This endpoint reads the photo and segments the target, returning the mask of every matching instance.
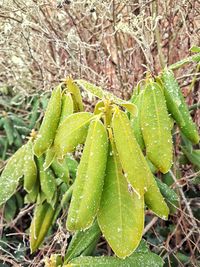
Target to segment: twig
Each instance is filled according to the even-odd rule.
[[[185,204],[189,215],[191,220],[193,224],[193,226],[195,226],[198,232],[200,232],[196,222],[194,218],[194,216],[191,209],[189,204],[185,196],[183,190],[182,192],[182,188],[178,187],[178,189]],[[177,183],[177,180],[175,176],[171,170],[169,171],[174,181]]]
[[[0,255],[0,260],[5,263],[5,262],[9,263],[14,267],[20,267],[20,265],[13,261],[13,260],[6,257]]]
[[[123,82],[121,70],[120,56],[119,53],[120,46],[118,36],[118,32],[116,30],[116,20],[115,7],[116,9],[115,4],[115,0],[113,0],[113,7],[112,5],[113,11],[113,27],[114,37],[116,49],[117,61],[117,65],[116,67],[119,80],[120,83],[122,88],[123,88]]]
[[[157,26],[156,26],[154,31],[157,44],[158,53],[161,67],[164,68],[166,64],[165,63],[165,59],[162,51],[161,42],[160,34],[158,26],[158,23]],[[157,3],[156,1],[158,0],[156,0],[152,2],[152,14],[154,18],[155,19],[157,15]]]
[[[194,87],[197,80],[197,75],[200,74],[199,72],[200,68],[200,63],[198,63],[196,67],[196,72],[193,77],[193,79],[189,88],[189,92],[193,90],[193,86]]]
[[[200,61],[200,53],[198,53],[196,54],[191,56],[177,62],[169,66],[169,69],[174,70],[179,68],[186,64]]]
[[[34,205],[31,206],[27,208],[28,205],[24,207],[19,213],[15,219],[8,224],[2,225],[8,227],[13,227],[19,219],[25,215],[26,214],[33,209]]]
[[[185,241],[193,234],[194,228],[192,228],[182,241],[172,250],[171,251],[166,253],[162,258],[163,258],[163,260],[171,254],[175,252],[180,248],[181,248]]]
[[[143,235],[147,233],[154,224],[158,221],[158,217],[154,217],[150,222],[151,223],[148,223],[144,229],[143,234]]]
[[[193,73],[185,74],[179,77],[177,77],[177,81],[178,80],[184,79],[190,77],[199,76],[200,74],[200,72],[196,72],[198,73]]]

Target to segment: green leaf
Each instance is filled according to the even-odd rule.
[[[187,147],[181,146],[181,149],[189,161],[200,170],[200,150],[194,150],[193,148],[192,152],[188,151]]]
[[[165,200],[166,201],[171,212],[172,213],[173,213],[177,210],[176,209],[179,205],[179,198],[177,194],[176,194],[174,190],[169,187],[164,183],[157,178],[155,178],[159,189],[162,195],[164,196]]]
[[[125,173],[125,176],[133,188],[135,192],[142,196],[144,194],[145,180],[148,176],[152,176],[151,172],[148,166],[145,158],[137,142],[135,137],[129,120],[126,114],[118,109],[117,108],[113,115],[112,124],[114,134],[114,138],[119,156],[123,169]]]
[[[16,192],[15,196],[18,209],[22,209],[22,208],[24,204],[24,200],[22,194],[20,192]]]
[[[146,160],[150,169],[153,174],[155,174],[159,171],[158,170],[153,163],[149,160],[147,156],[146,155]]]
[[[51,170],[51,169],[44,170],[43,164],[44,166],[44,160],[42,155],[39,159],[38,157],[39,174],[41,189],[42,191],[45,195],[48,203],[52,205],[53,209],[54,199],[54,195],[56,192],[56,181],[54,176]]]
[[[49,203],[45,202],[36,205],[34,211],[34,216],[31,223],[30,230],[30,234],[29,239],[30,237],[30,243],[31,253],[32,253],[37,250],[42,243],[52,223],[55,212],[55,211]]]
[[[77,231],[74,235],[70,243],[65,256],[65,262],[68,262],[74,258],[75,258],[79,256],[95,241],[96,241],[100,238],[101,232],[97,222],[96,220],[93,225],[91,227],[84,231]]]
[[[182,115],[181,110],[180,112],[179,107],[181,104],[181,100],[179,96],[179,90],[180,90],[176,80],[175,81],[174,75],[172,71],[166,68],[163,71],[162,75],[163,87],[162,86],[164,93],[165,97],[167,106],[169,112],[173,117],[176,121],[179,126],[181,127],[185,125],[185,122]]]
[[[135,251],[136,252],[132,254],[139,253],[148,253],[149,252],[149,248],[147,243],[146,240],[142,239],[139,245]]]
[[[171,130],[170,125],[169,114],[168,114],[164,96],[159,86],[155,82],[150,81],[145,88],[141,112],[141,127],[144,140],[146,148],[146,152],[147,156],[151,161],[161,172],[166,173],[170,168],[172,164],[172,158],[173,152]]]
[[[72,230],[80,230],[88,228],[93,222],[100,204],[100,201],[103,187],[107,156],[108,142],[107,132],[105,127],[98,118],[91,122],[89,128],[87,137],[84,149],[78,169],[76,178],[74,184],[73,194],[68,213],[67,224],[67,229]]]
[[[148,183],[149,185],[145,194],[145,203],[149,209],[151,209],[156,215],[165,220],[169,219],[168,218],[169,213],[169,209],[158,187],[154,177],[152,175]]]
[[[127,102],[123,102],[125,103],[121,103],[121,106],[125,108],[126,108],[126,109],[132,116],[133,117],[137,117],[138,115],[138,110],[137,106],[133,103]]]
[[[32,105],[32,109],[30,113],[29,120],[30,123],[28,127],[31,129],[34,128],[36,122],[39,116],[39,110],[38,112],[39,108],[40,102],[38,98],[37,97]]]
[[[128,184],[123,174],[122,168],[118,154],[115,146],[113,142],[110,145],[104,187],[102,195],[100,207],[97,216],[100,228],[101,228],[102,232],[112,249],[118,257],[123,258],[130,255],[137,247],[141,240],[143,231],[144,223],[144,202],[143,195],[140,199],[134,192],[130,193],[128,189]]]
[[[33,148],[31,139],[27,144],[26,147],[25,155],[24,160],[24,189],[28,192],[30,192],[33,188],[33,187],[37,180],[37,168],[36,164],[34,160],[34,156],[32,148]]]
[[[6,136],[8,140],[9,145],[12,145],[14,141],[13,129],[13,125],[11,121],[8,117],[4,117],[3,120],[3,126],[6,133]]]
[[[45,267],[61,267],[62,265],[62,259],[61,255],[57,254],[52,254],[50,258],[45,258]]]
[[[84,80],[76,80],[76,83],[80,86],[85,90],[97,97],[101,99],[104,99],[105,97],[105,93],[102,88],[88,82]]]
[[[97,115],[103,112],[104,109],[105,111],[105,105],[104,101],[98,101],[96,105],[95,106],[94,110],[94,114]]]
[[[70,156],[66,156],[66,160],[65,158],[69,171],[71,177],[72,176],[73,179],[75,179],[78,166],[78,162],[72,157]]]
[[[130,114],[130,122],[136,139],[142,150],[143,150],[145,146],[142,134],[141,125],[141,109],[143,94],[143,92],[142,92],[138,95],[133,97],[132,100],[135,105],[136,106],[138,110],[138,115],[136,116],[132,116],[134,115]]]
[[[51,166],[55,174],[58,178],[62,179],[64,183],[69,184],[69,170],[67,164],[65,160],[61,163],[58,162],[56,158],[52,163]]]
[[[54,140],[59,122],[60,118],[61,110],[61,85],[58,86],[58,87],[53,90],[52,94],[47,107],[43,120],[41,125],[36,139],[33,147],[34,153],[37,157],[39,157],[50,147]]]
[[[15,127],[14,130],[14,145],[18,148],[20,148],[23,144],[22,138],[19,132],[18,133],[18,129],[17,131]]]
[[[24,145],[10,158],[6,166],[1,175],[0,180],[0,205],[7,201],[12,195],[15,192],[19,182],[19,179],[23,176],[23,172],[25,151],[26,145]]]
[[[19,126],[26,127],[27,126],[23,119],[22,119],[16,115],[14,114],[12,114],[9,116],[13,122],[14,126],[15,124],[14,128],[15,126]]]
[[[171,186],[174,182],[174,180],[170,172],[171,171],[167,172],[167,173],[162,175],[164,183],[169,186]]]
[[[57,157],[61,157],[61,158],[68,153],[74,151],[78,144],[83,144],[85,141],[87,135],[89,124],[91,120],[95,116],[91,113],[85,112],[81,112],[70,115],[59,125],[55,138],[54,143],[54,145]]]
[[[43,167],[44,167],[44,170],[48,169],[54,160],[56,155],[55,148],[53,145],[46,151],[45,155],[45,159]]]
[[[200,47],[198,46],[192,46],[190,49],[191,52],[195,53],[199,53],[200,51]]]
[[[181,146],[185,147],[189,153],[192,153],[193,149],[193,145],[189,139],[181,132]]]
[[[167,100],[168,108],[174,118],[179,126],[181,131],[189,140],[195,144],[199,143],[199,137],[196,125],[195,124],[192,120],[188,107],[185,101],[184,97],[177,81],[176,80],[173,72],[169,70],[165,70],[162,77],[164,82],[165,87],[165,96]]]
[[[62,97],[62,103],[61,112],[59,124],[63,122],[63,120],[69,116],[69,115],[73,114],[74,109],[74,105],[72,97],[70,93],[66,94],[63,94]]]
[[[68,77],[66,81],[68,91],[72,94],[73,103],[74,107],[74,111],[76,112],[80,112],[84,110],[82,99],[79,88],[76,84],[71,77]]]
[[[126,108],[129,112],[133,114],[133,116],[137,115],[137,108],[134,104],[123,100],[117,97],[111,93],[102,89],[102,88],[88,82],[84,80],[76,80],[77,83],[85,90],[97,97],[101,99],[106,99],[111,101],[111,103],[115,103],[121,106]]]
[[[30,193],[26,194],[25,199],[24,197],[24,202],[27,203],[35,203],[37,199],[37,197],[39,193],[39,181],[37,181],[33,187]]]
[[[66,265],[64,263],[63,267],[115,267],[163,267],[163,262],[161,258],[157,255],[153,253],[149,252],[145,253],[134,253],[129,257],[125,259],[120,259],[113,257],[106,256],[100,257],[79,257],[75,259],[73,259],[70,263]]]
[[[4,216],[7,222],[8,222],[12,221],[16,213],[17,210],[16,199],[14,194],[10,199],[6,202],[4,210]]]

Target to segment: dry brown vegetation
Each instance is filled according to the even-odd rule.
[[[14,1],[2,1],[0,13],[1,43],[0,55],[1,59],[0,72],[1,82],[14,86],[19,90],[34,90],[47,89],[65,76],[70,74],[74,77],[81,77],[101,85],[111,90],[116,90],[127,97],[136,83],[144,76],[144,72],[149,70],[156,74],[164,63],[171,64],[188,55],[188,49],[194,44],[199,45],[200,19],[199,13],[200,7],[200,1],[157,1],[156,5],[153,1],[136,1],[130,0],[120,1],[116,0],[112,1],[81,0],[57,1]],[[183,75],[195,73],[195,70],[187,67]],[[156,35],[158,29],[161,36]],[[180,77],[182,83],[184,78]]]

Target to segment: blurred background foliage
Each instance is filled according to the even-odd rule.
[[[200,1],[189,1],[181,0],[173,1],[117,0],[107,1],[85,0],[45,1],[29,0],[25,1],[13,0],[0,0],[0,154],[0,170],[4,167],[6,161],[27,139],[32,130],[38,130],[48,99],[52,87],[69,74],[74,78],[82,78],[99,85],[119,96],[128,100],[137,82],[145,77],[145,72],[150,70],[155,76],[165,64],[169,65],[189,55],[189,49],[193,44],[200,46]],[[180,195],[180,206],[167,222],[162,221],[148,212],[146,219],[145,237],[152,251],[160,255],[165,261],[165,266],[200,266],[199,248],[200,238],[199,231],[200,209],[199,205],[200,193],[200,149],[199,145],[194,147],[174,129],[174,138],[175,144],[173,172],[168,173],[160,178]],[[42,259],[52,253],[60,253],[64,255],[70,237],[65,228],[65,220],[66,212],[58,219],[56,224],[51,230],[42,249],[34,255],[30,256],[27,233],[32,214],[33,206],[25,205],[23,200],[24,192],[20,189],[7,203],[0,212],[0,266],[43,266]],[[200,65],[188,64],[175,72],[192,113],[195,122],[200,126],[200,110],[198,109],[200,100]],[[112,255],[111,250],[102,238],[94,251],[94,255],[104,254]],[[83,95],[87,109],[91,109],[89,96]]]

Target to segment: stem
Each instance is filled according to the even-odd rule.
[[[66,206],[70,200],[72,195],[74,184],[72,184],[63,196],[61,202],[61,204],[60,202],[56,209],[52,223],[53,226],[56,221],[62,209],[62,208],[66,208]]]
[[[61,203],[61,208],[65,206],[69,201],[72,195],[74,184],[70,186],[70,187],[66,192],[62,198]]]
[[[165,66],[165,59],[164,55],[162,51],[161,42],[160,34],[158,25],[156,26],[154,31],[157,44],[157,48],[159,57],[160,64],[163,69]],[[152,12],[153,18],[156,18],[157,14],[157,4],[156,0],[152,2]]]
[[[197,80],[197,76],[195,74],[192,80],[191,84],[189,88],[189,94],[191,90],[192,91],[195,84]],[[198,63],[196,67],[196,73],[198,73],[200,69],[200,63]]]
[[[174,70],[179,68],[186,64],[194,62],[198,62],[196,63],[200,62],[200,53],[198,53],[196,54],[191,56],[177,62],[169,66],[169,69]]]
[[[104,121],[106,128],[110,126],[112,117],[112,109],[111,104],[109,100],[105,100],[104,103],[105,107],[104,114]]]

